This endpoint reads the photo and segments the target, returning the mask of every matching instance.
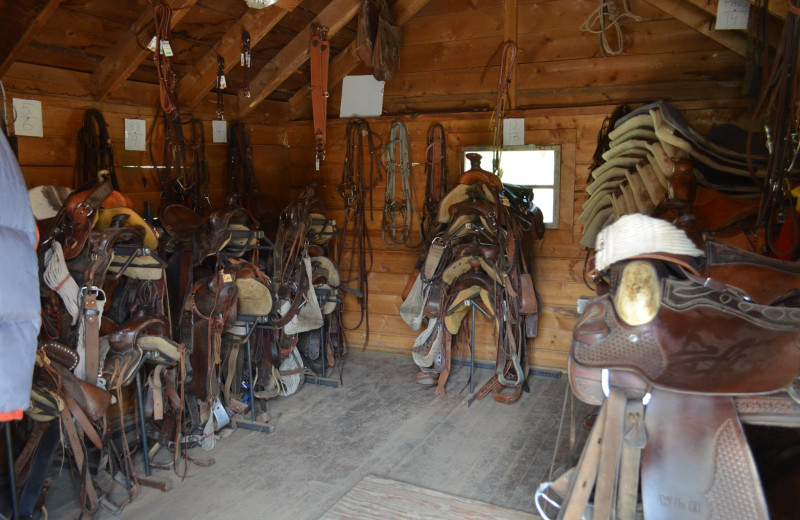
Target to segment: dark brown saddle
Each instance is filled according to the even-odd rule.
[[[678,268],[666,257],[651,254],[651,258],[619,261],[611,266],[609,293],[590,301],[574,329],[569,361],[570,382],[577,397],[595,404],[602,400],[601,411],[576,469],[551,485],[564,497],[560,514],[566,517],[582,514],[594,489],[594,515],[605,519],[616,509],[618,518],[634,518],[640,477],[644,516],[658,520],[681,517],[689,511],[694,519],[769,518],[759,476],[740,421],[777,425],[800,424],[800,400],[795,387],[800,371],[800,309],[781,305],[768,306],[755,303],[741,290],[716,280],[700,278],[683,264]],[[714,252],[705,259],[710,273],[718,263],[793,273],[795,267],[712,245]],[[543,514],[540,500],[549,483],[537,490],[537,506]]]

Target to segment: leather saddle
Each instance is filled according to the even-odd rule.
[[[575,327],[568,365],[571,386],[580,400],[603,405],[577,467],[551,485],[564,498],[559,515],[578,518],[585,509],[594,490],[593,518],[609,518],[614,510],[617,518],[635,518],[640,478],[644,517],[657,520],[682,517],[709,519],[736,518],[769,518],[760,480],[740,422],[770,425],[800,425],[800,400],[796,389],[800,372],[800,308],[783,305],[765,305],[755,302],[742,288],[728,285],[729,280],[700,277],[697,268],[719,277],[723,266],[738,266],[742,271],[731,278],[751,288],[755,271],[793,277],[796,267],[717,244],[706,244],[706,258],[674,257],[667,253],[649,253],[614,261],[603,273],[602,295],[589,302]],[[552,483],[544,483],[537,492],[537,509],[544,515],[541,499]],[[617,238],[612,227],[604,237],[607,242]],[[615,245],[607,243],[602,247],[612,251]],[[772,302],[772,293],[764,301]]]

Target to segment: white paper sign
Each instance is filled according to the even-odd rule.
[[[525,122],[524,118],[507,118],[503,120],[503,146],[511,146],[524,145],[524,134]]]
[[[16,135],[23,136],[43,137],[42,108],[41,102],[37,100],[13,98],[12,103],[14,122],[14,131]]]
[[[376,80],[372,75],[365,75],[361,76],[346,76],[343,81],[342,92],[342,99],[340,109],[340,118],[380,116],[382,113],[382,108],[385,82]]]
[[[141,151],[146,151],[146,122],[142,119],[127,119],[126,117],[124,126],[125,134],[124,145],[126,150]]]
[[[719,0],[716,19],[715,30],[742,30],[747,28],[749,15],[750,3],[746,0]]]
[[[223,143],[227,142],[227,128],[225,120],[212,120],[212,142],[217,143]]]

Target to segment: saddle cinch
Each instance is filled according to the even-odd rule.
[[[698,264],[713,272],[719,255],[702,259],[656,251],[639,250],[603,266],[601,287],[609,292],[590,301],[575,327],[568,365],[571,387],[581,401],[603,405],[577,466],[553,482],[540,485],[536,499],[541,516],[548,518],[543,507],[545,500],[559,508],[558,518],[579,518],[591,509],[592,518],[639,518],[656,519],[692,518],[705,519],[768,519],[766,502],[755,463],[742,428],[742,422],[763,425],[800,427],[800,398],[796,390],[800,373],[800,307],[756,304],[741,288],[695,275]],[[614,231],[624,228],[626,216],[598,237],[598,256],[613,249]],[[745,254],[749,267],[769,271],[781,270],[789,277],[793,266],[777,266],[768,258],[760,264],[750,255]],[[693,247],[684,234],[686,253]],[[552,497],[553,492],[564,499],[560,505]],[[641,477],[641,510],[637,505]],[[704,253],[698,249],[692,255],[700,258]],[[587,503],[594,488],[594,504]]]

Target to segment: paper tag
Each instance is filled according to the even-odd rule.
[[[226,79],[224,75],[221,75],[219,79],[219,88],[224,89],[226,89],[227,85],[226,83]]]
[[[250,68],[249,67],[251,66],[251,55],[248,51],[246,54],[246,67]]]
[[[155,52],[156,48],[157,37],[155,36],[153,36],[149,43],[147,47],[151,52]]]
[[[245,53],[240,53],[240,64],[241,66],[245,66]]]
[[[228,283],[232,282],[233,281],[233,277],[230,274],[226,273],[223,272],[223,282]]]
[[[171,46],[169,42],[165,40],[161,40],[161,50],[163,55],[167,57],[171,57],[173,56],[173,52],[171,48]]]
[[[505,118],[503,121],[503,146],[511,146],[524,145],[525,122],[524,118]]]
[[[750,6],[748,0],[720,0],[717,6],[717,15],[716,19],[715,30],[742,30],[747,29]]]

